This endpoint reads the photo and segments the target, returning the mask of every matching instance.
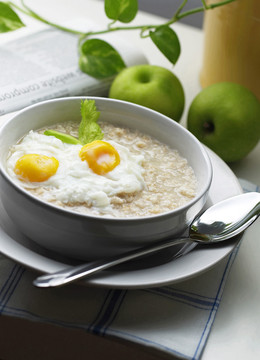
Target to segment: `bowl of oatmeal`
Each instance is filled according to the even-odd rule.
[[[206,201],[212,178],[212,167],[205,148],[192,134],[179,124],[159,113],[132,103],[105,98],[91,97],[72,97],[45,101],[29,107],[20,112],[3,125],[0,131],[1,150],[0,169],[1,198],[7,213],[22,233],[43,247],[69,257],[91,260],[124,252],[169,237],[183,234],[197,213],[201,211]],[[84,103],[90,106],[85,115],[81,115]]]

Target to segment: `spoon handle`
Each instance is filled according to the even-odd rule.
[[[225,200],[215,205],[208,209],[193,222],[189,232],[190,238],[185,238],[162,240],[154,244],[141,248],[136,249],[126,253],[118,255],[109,259],[100,260],[77,266],[72,266],[58,272],[41,276],[34,280],[33,284],[38,287],[51,287],[60,286],[91,275],[128,261],[139,258],[170,247],[174,245],[185,243],[188,245],[194,242],[198,242],[206,244],[214,243],[231,238],[245,230],[249,226],[260,216],[260,193],[251,193],[242,195],[229,199]],[[237,216],[226,224],[222,219],[228,218],[228,215],[234,211],[234,207],[238,212]],[[175,258],[181,256],[182,250],[173,257]],[[207,232],[203,231],[204,226],[207,226]],[[209,232],[209,228],[213,229],[213,233]],[[199,231],[202,225],[202,232]],[[217,232],[214,232],[216,227]],[[216,235],[211,237],[211,234]]]
[[[67,267],[63,270],[50,274],[40,276],[33,281],[33,284],[38,287],[55,287],[63,285],[80,279],[84,277],[85,278],[93,274],[131,260],[139,258],[170,247],[174,245],[185,243],[190,244],[194,242],[188,238],[181,238],[179,239],[171,239],[168,241],[164,240],[155,244],[144,247],[141,249],[136,249],[128,252],[123,255],[121,254],[111,258],[103,260],[100,260],[76,266]],[[175,254],[178,256],[179,253]]]

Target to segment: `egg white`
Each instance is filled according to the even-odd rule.
[[[22,139],[19,144],[14,145],[7,160],[7,169],[9,174],[16,183],[25,188],[35,188],[39,187],[49,190],[44,192],[43,198],[47,201],[57,200],[65,204],[87,203],[95,208],[110,209],[110,198],[115,195],[126,193],[130,194],[138,192],[145,188],[145,183],[142,175],[144,171],[142,166],[143,156],[133,154],[125,147],[113,141],[107,141],[118,150],[120,158],[120,164],[111,171],[105,175],[96,175],[89,167],[87,161],[82,161],[78,155],[82,145],[67,144],[52,136],[48,136],[32,131]],[[38,183],[31,183],[20,180],[14,172],[15,165],[18,159],[25,154],[40,154],[56,158],[59,162],[59,166],[57,172],[46,181]]]

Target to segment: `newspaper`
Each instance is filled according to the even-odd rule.
[[[30,34],[8,42],[0,47],[0,115],[19,110],[29,105],[48,99],[67,96],[82,96],[86,95],[97,96],[106,96],[111,83],[113,79],[97,80],[81,72],[78,66],[78,54],[77,50],[78,40],[77,36],[51,28],[47,28]],[[120,53],[127,66],[131,66],[136,64],[147,63],[147,61],[143,54],[139,51],[131,44],[118,37],[111,37],[110,44],[116,48]]]

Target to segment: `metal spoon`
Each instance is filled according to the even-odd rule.
[[[194,242],[206,244],[213,244],[228,239],[242,232],[256,220],[260,214],[260,193],[252,192],[233,197],[220,202],[211,207],[201,214],[196,217],[189,228],[189,237],[184,238],[163,240],[151,245],[143,247],[109,259],[100,260],[77,266],[72,266],[58,272],[41,276],[34,280],[33,284],[38,287],[53,287],[63,285],[79,279],[88,277],[93,274],[130,260],[136,259],[146,255],[151,254],[178,244],[185,243],[190,243]]]

